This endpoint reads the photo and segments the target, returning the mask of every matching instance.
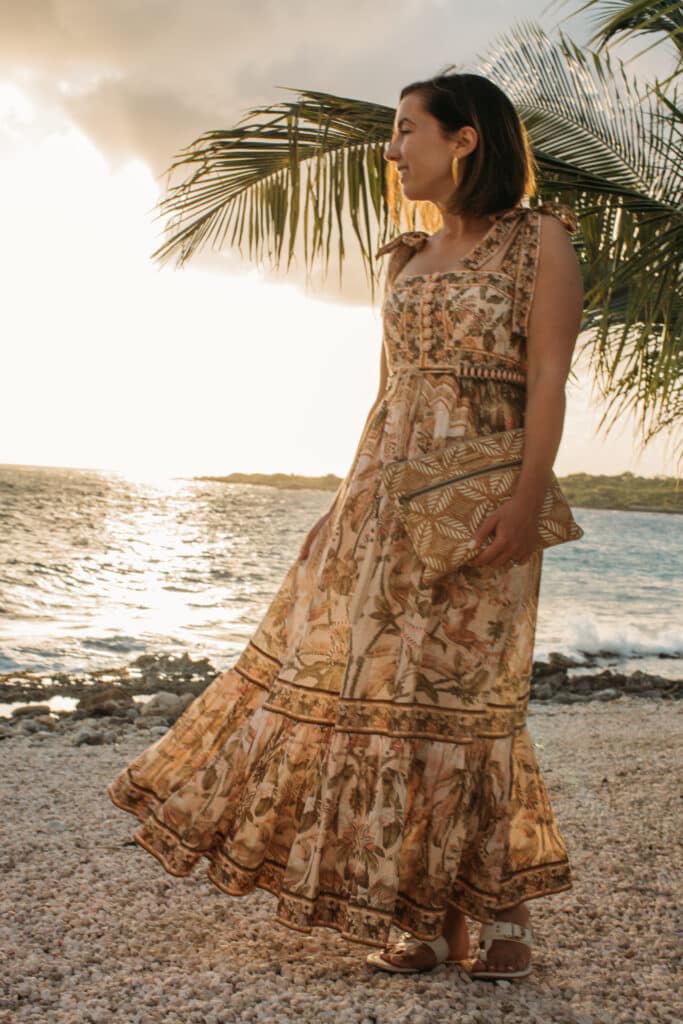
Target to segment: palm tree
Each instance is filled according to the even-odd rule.
[[[642,34],[666,35],[666,42],[673,44],[676,58],[676,64],[669,78],[659,85],[665,85],[678,76],[683,68],[683,9],[679,0],[607,0],[588,0],[576,13],[598,6],[597,32],[591,41],[598,41],[598,50],[602,49],[618,36],[626,38]],[[654,41],[651,46],[658,45],[662,42],[661,38]]]
[[[582,221],[578,246],[586,284],[586,307],[582,347],[607,405],[600,424],[610,430],[630,410],[641,426],[642,449],[659,432],[678,429],[677,457],[683,459],[682,415],[683,411],[683,114],[674,89],[681,71],[662,83],[642,84],[627,75],[624,63],[579,47],[562,34],[554,44],[533,24],[504,36],[481,64],[481,70],[504,88],[525,120],[545,172],[542,188],[556,189],[563,201],[575,205]],[[680,47],[682,19],[679,5],[666,0],[651,5],[623,0],[591,0],[582,6],[608,9],[612,16],[601,22],[601,48],[615,35],[668,29]],[[545,164],[543,157],[556,159],[557,171]],[[675,7],[670,23],[663,16]],[[674,86],[669,96],[665,86]]]
[[[675,67],[666,79],[638,87],[634,81],[631,95],[645,117],[646,138],[634,136],[642,158],[648,150],[654,158],[650,174],[643,175],[650,196],[664,206],[632,224],[630,218],[619,224],[612,246],[621,249],[621,239],[634,228],[631,245],[621,251],[612,280],[604,280],[600,310],[594,310],[589,300],[585,326],[596,325],[596,331],[589,331],[584,348],[595,345],[592,361],[598,383],[609,402],[600,427],[613,409],[609,430],[628,407],[634,410],[640,421],[643,449],[655,435],[670,428],[677,428],[679,466],[683,453],[680,430],[683,407],[683,364],[681,318],[683,283],[681,272],[683,196],[683,110],[677,100],[676,86],[683,70],[683,10],[679,0],[587,0],[576,13],[597,8],[597,31],[589,42],[597,42],[595,68],[600,69],[599,53],[612,41],[651,33],[657,37],[651,45],[672,46]],[[630,302],[619,302],[617,295],[619,287]],[[629,92],[624,67],[620,62],[620,74]],[[606,302],[609,287],[614,289],[614,301]],[[665,292],[669,301],[662,305],[659,300]],[[612,329],[612,322],[622,325],[620,331]],[[604,68],[612,74],[608,57]],[[610,274],[609,260],[602,273]],[[648,289],[652,288],[651,302],[647,302]]]
[[[680,425],[683,411],[683,274],[683,157],[682,112],[674,89],[668,96],[660,82],[651,88],[628,76],[623,64],[573,43],[564,33],[552,40],[536,23],[521,23],[500,39],[473,70],[486,75],[506,90],[526,124],[539,169],[539,199],[555,199],[575,207],[581,224],[576,246],[587,286],[583,349],[608,405],[600,425],[613,413],[608,430],[629,410],[639,416],[644,446],[660,431]],[[168,214],[171,236],[152,256],[162,261],[175,251],[180,266],[206,241],[226,239],[242,253],[242,241],[248,241],[248,259],[261,261],[266,251],[277,268],[286,248],[289,269],[300,229],[307,275],[319,257],[328,268],[332,240],[336,240],[340,271],[345,253],[343,220],[346,216],[356,237],[374,298],[377,273],[372,254],[395,229],[437,228],[441,218],[432,203],[410,203],[402,197],[394,165],[383,160],[383,145],[391,134],[395,110],[380,104],[295,88],[296,100],[250,110],[235,128],[207,132],[179,154],[168,173],[184,165],[194,168],[187,181],[171,189],[160,205],[160,215]],[[647,5],[616,0],[590,0],[604,8],[620,8],[621,21],[611,20],[603,29],[603,42],[618,31],[649,31],[653,10],[677,47],[680,43],[680,14],[668,0]],[[683,459],[683,437],[677,450]]]

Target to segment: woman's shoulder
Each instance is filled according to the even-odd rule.
[[[538,206],[526,208],[531,212],[538,215],[552,216],[561,222],[569,234],[574,234],[578,228],[578,219],[574,210],[568,205],[552,201],[542,202]]]

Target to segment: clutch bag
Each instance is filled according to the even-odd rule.
[[[459,568],[485,548],[487,543],[471,549],[468,545],[475,531],[488,515],[512,496],[521,469],[524,443],[524,428],[515,428],[469,439],[464,438],[425,455],[389,462],[382,468],[381,475],[391,501],[398,513],[418,557],[423,565],[423,582],[430,584]],[[556,477],[553,472],[539,515],[538,530],[541,548],[580,539],[585,532],[575,521]]]

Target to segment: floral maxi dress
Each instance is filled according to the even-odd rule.
[[[387,461],[427,453],[463,436],[467,438],[524,425],[525,333],[532,301],[543,215],[555,215],[573,232],[573,211],[546,203],[538,209],[517,207],[496,216],[487,234],[462,261],[463,270],[416,274],[400,272],[429,235],[406,231],[378,251],[390,255],[383,309],[383,343],[390,372],[381,405],[365,425],[354,460],[305,559],[293,561],[257,628],[232,667],[219,674],[160,738],[131,761],[106,788],[113,803],[140,819],[132,837],[173,875],[188,876],[204,856],[209,879],[226,894],[245,895],[258,887],[277,896],[275,920],[302,933],[318,926],[336,929],[348,940],[382,948],[394,926],[428,941],[440,935],[449,903],[481,922],[490,922],[501,908],[572,887],[571,869],[526,726],[541,569],[542,550],[517,567],[463,567],[431,586],[423,586],[421,566],[381,484],[380,469]]]

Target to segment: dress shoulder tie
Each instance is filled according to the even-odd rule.
[[[547,201],[534,208],[540,212],[552,215],[559,219],[570,234],[574,234],[578,228],[578,219],[574,210],[567,205],[552,201]]]
[[[413,249],[419,250],[424,246],[429,236],[427,232],[421,231],[408,231],[400,234],[378,249],[375,254],[375,258],[398,249],[401,245],[405,245]]]

